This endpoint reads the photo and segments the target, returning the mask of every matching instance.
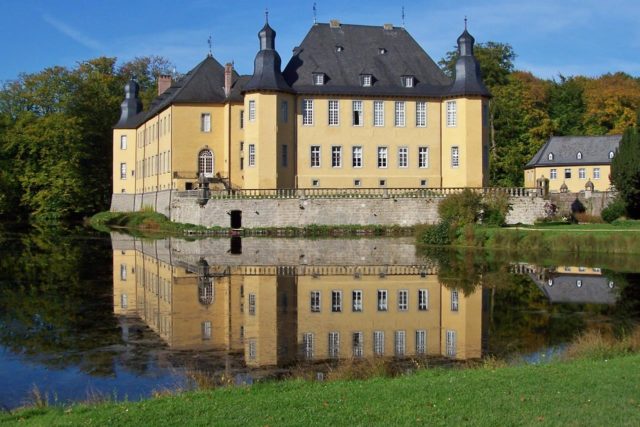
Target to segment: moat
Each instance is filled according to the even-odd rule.
[[[411,238],[316,239],[226,238],[191,240],[172,238],[160,240],[141,239],[121,234],[18,232],[4,232],[0,232],[0,407],[9,409],[32,402],[35,388],[52,403],[108,398],[135,400],[168,390],[192,388],[203,377],[222,385],[245,384],[297,374],[319,379],[346,360],[384,358],[406,373],[414,366],[453,365],[490,357],[539,363],[560,352],[577,335],[596,328],[619,333],[632,329],[640,318],[640,264],[633,258],[532,255],[416,249]]]

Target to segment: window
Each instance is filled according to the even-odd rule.
[[[355,312],[362,312],[363,310],[363,294],[362,290],[353,290],[352,293],[352,311]]]
[[[337,100],[329,100],[328,103],[328,122],[329,126],[338,126],[339,124],[339,101]]]
[[[416,126],[419,127],[426,127],[427,123],[427,103],[424,101],[417,101],[416,104]]]
[[[600,179],[600,168],[594,168],[593,171],[593,178],[596,179]]]
[[[394,337],[395,345],[395,355],[398,356],[403,356],[405,355],[406,343],[406,336],[405,331],[395,331]]]
[[[459,295],[457,290],[453,290],[452,292],[451,290],[451,311],[456,312],[458,311],[459,307]]]
[[[378,49],[380,55],[383,55],[387,53],[387,49],[386,48],[382,48],[382,47]]]
[[[579,179],[586,179],[586,172],[585,168],[579,168]]]
[[[344,49],[345,48],[341,45],[336,45],[335,47],[337,52],[342,52]]]
[[[388,307],[388,294],[387,290],[378,290],[377,293],[377,305],[378,311],[387,311]]]
[[[303,125],[313,125],[313,100],[311,99],[303,99],[302,103],[303,103],[302,111],[303,119]]]
[[[553,168],[551,169],[550,170],[550,179],[553,180],[557,179],[557,169]]]
[[[310,157],[311,167],[320,167],[320,146],[311,146],[310,149]]]
[[[554,155],[553,153],[549,153],[548,155],[548,159],[549,161],[553,161],[554,159]]]
[[[384,331],[374,331],[373,333],[374,345],[374,354],[378,356],[380,356],[384,355]]]
[[[317,179],[312,179],[312,184],[310,184],[314,187],[318,187],[319,185],[319,180]]]
[[[255,100],[249,100],[249,121],[251,122],[255,121],[256,115],[256,104]]]
[[[248,345],[248,356],[249,360],[255,360],[257,351],[256,350],[257,346],[256,345],[256,341],[254,340],[249,340]]]
[[[211,114],[209,113],[202,113],[201,116],[201,131],[204,132],[210,132],[211,130]]]
[[[379,182],[379,186],[381,187],[385,187],[386,185],[386,180],[384,179],[380,179]]]
[[[202,150],[199,154],[199,173],[203,174],[206,178],[211,178],[214,176],[213,159],[213,153],[209,150]]]
[[[418,167],[421,168],[428,168],[429,166],[429,151],[428,147],[419,147],[418,150]]]
[[[120,140],[120,149],[123,150],[127,149],[127,135],[121,135]]]
[[[425,179],[421,179],[420,182],[420,186],[423,187],[427,187],[427,180]]]
[[[121,308],[124,309],[128,308],[128,295],[126,294],[121,294]]]
[[[455,357],[456,353],[456,331],[452,330],[447,330],[446,335],[446,356],[451,357]]]
[[[361,101],[354,101],[352,102],[353,110],[353,123],[352,121],[353,126],[362,126],[364,121],[363,114],[363,102]]]
[[[281,120],[283,123],[287,123],[288,121],[288,101],[285,100],[281,102]]]
[[[419,289],[418,292],[418,310],[423,311],[424,311],[428,310],[429,304],[429,296],[428,289]]]
[[[577,160],[581,160],[583,156],[581,152],[578,152],[576,156]]]
[[[314,73],[312,74],[313,80],[313,84],[316,85],[324,85],[325,83],[325,74],[323,73]]]
[[[309,360],[313,359],[314,351],[314,337],[313,333],[303,333],[303,350],[304,358],[308,360]]]
[[[212,325],[211,321],[205,321],[201,323],[202,340],[210,340],[212,336]]]
[[[614,152],[612,151],[610,151],[608,157],[610,158],[608,159],[613,159],[614,155]]]
[[[361,168],[363,165],[363,154],[362,147],[360,146],[355,146],[353,147],[352,148],[352,167],[357,168]]]
[[[240,115],[239,119],[240,127],[242,130],[244,127],[244,110],[240,110]]]
[[[408,148],[406,147],[399,147],[398,150],[398,167],[403,168],[409,167],[408,166]]]
[[[570,168],[565,168],[564,173],[565,180],[566,179],[570,179],[572,175],[571,170]]]
[[[286,144],[284,144],[280,147],[282,147],[281,153],[281,157],[282,167],[288,167],[288,145]]]
[[[401,311],[407,311],[408,307],[408,301],[409,291],[407,290],[399,290],[398,293],[398,310]]]
[[[426,352],[426,330],[416,330],[416,337],[415,341],[416,349],[416,354],[425,354]]]
[[[451,148],[451,166],[454,167],[459,167],[459,148],[456,146],[455,146]]]
[[[403,87],[410,88],[414,86],[414,77],[412,76],[402,76],[401,79],[402,85]]]
[[[379,127],[385,126],[384,125],[384,101],[374,101],[373,105],[374,107],[374,126]]]
[[[332,312],[342,312],[342,291],[337,290],[333,290],[332,293]]]
[[[332,167],[336,168],[338,167],[342,167],[342,147],[340,146],[332,146]]]
[[[457,125],[457,105],[456,101],[449,101],[446,103],[447,111],[447,120],[446,118],[447,127],[456,127]]]
[[[396,101],[395,104],[395,122],[394,122],[396,127],[404,127],[405,125],[405,107],[406,105],[404,101]]]
[[[127,265],[125,264],[121,264],[120,267],[120,280],[122,281],[126,281],[127,279]]]
[[[378,147],[377,153],[378,152],[377,164],[378,168],[386,168],[388,163],[388,151],[387,147]]]
[[[321,303],[320,296],[320,291],[311,291],[310,294],[310,308],[311,312],[320,312]]]
[[[372,84],[372,75],[368,74],[365,74],[361,76],[361,82],[363,87],[370,87]]]
[[[329,358],[338,358],[339,354],[340,337],[339,332],[329,332],[328,337],[328,354]]]
[[[249,293],[248,298],[248,309],[249,315],[255,315],[256,313],[256,297],[255,293]]]
[[[364,352],[363,332],[354,332],[352,336],[353,354],[354,357],[362,357]]]
[[[120,163],[120,178],[121,180],[125,180],[127,177],[127,167],[126,163]]]
[[[256,159],[255,144],[249,144],[248,147],[248,166],[253,168],[256,164]]]

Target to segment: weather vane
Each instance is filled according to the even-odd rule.
[[[317,22],[317,9],[316,2],[314,2],[313,5],[313,23],[316,24]]]
[[[467,29],[467,22],[468,20],[466,15],[465,14],[464,23],[464,27],[466,31]]]
[[[405,25],[405,8],[406,7],[402,6],[402,26],[404,29]]]
[[[212,56],[212,38],[210,34],[208,38],[209,55],[210,56]]]
[[[265,20],[268,25],[268,19],[269,13],[268,8],[265,8]]]

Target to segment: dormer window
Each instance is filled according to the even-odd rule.
[[[384,55],[388,52],[386,48],[381,47],[377,49],[379,50],[378,51],[380,55]]]
[[[323,73],[313,73],[313,84],[316,85],[324,85],[325,83],[325,74]]]
[[[414,86],[414,77],[412,76],[401,76],[402,86],[406,88],[410,88]]]
[[[614,153],[615,152],[611,151],[609,153],[609,159],[613,159],[614,157]]]
[[[336,52],[342,52],[344,51],[344,47],[340,45],[336,45]]]
[[[548,155],[548,159],[549,161],[553,161],[554,159],[554,155],[553,153],[549,153]]]
[[[578,160],[581,160],[582,158],[583,157],[581,152],[578,152],[576,157],[577,157]]]
[[[368,87],[372,86],[372,75],[370,74],[365,74],[361,75],[361,83],[363,87]]]

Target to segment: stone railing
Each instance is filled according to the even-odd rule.
[[[466,188],[301,188],[297,189],[252,189],[210,190],[210,199],[340,199],[370,199],[391,198],[395,199],[410,198],[441,198],[464,191]],[[486,187],[484,188],[470,188],[473,192],[484,194],[503,193],[511,197],[534,197],[539,195],[539,190],[534,188],[513,187],[509,188],[500,188]],[[177,197],[198,197],[198,190],[176,191]]]

